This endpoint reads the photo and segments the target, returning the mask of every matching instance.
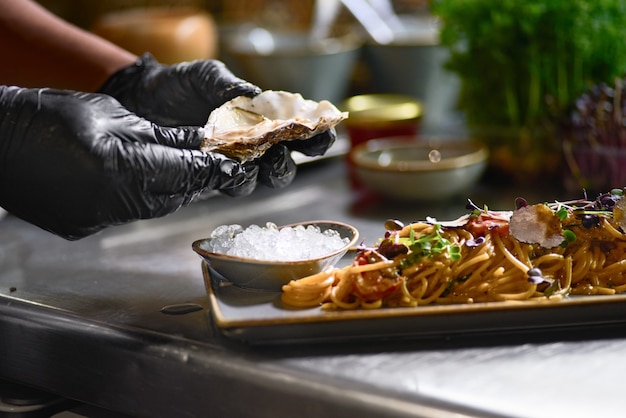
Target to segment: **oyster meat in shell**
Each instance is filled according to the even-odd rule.
[[[305,140],[334,127],[348,117],[348,113],[339,111],[333,104],[325,100],[319,102],[305,99],[299,94],[282,91],[267,90],[252,98],[241,96],[229,101],[212,112],[205,127],[205,138],[200,147],[203,151],[218,152],[243,162],[258,158],[273,145],[282,141]]]

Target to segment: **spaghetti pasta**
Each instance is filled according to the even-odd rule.
[[[514,212],[494,212],[475,207],[470,215],[449,223],[438,223],[433,220],[412,223],[396,230],[388,230],[375,247],[359,248],[351,266],[336,268],[283,286],[282,300],[285,305],[300,307],[320,306],[324,309],[374,309],[382,307],[412,307],[433,304],[446,304],[547,299],[558,299],[571,295],[615,294],[626,291],[626,240],[621,219],[613,215],[612,206],[625,207],[623,192],[619,190],[600,196],[594,201],[583,200],[530,207],[524,201]],[[544,248],[542,242],[562,242],[560,246]],[[536,215],[537,222],[525,222],[528,218]],[[523,223],[515,217],[523,211]],[[555,234],[562,238],[555,241]]]

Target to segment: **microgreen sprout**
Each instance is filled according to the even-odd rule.
[[[524,198],[520,197],[517,197],[515,200],[515,208],[518,209],[528,206],[528,202]]]
[[[535,267],[528,270],[528,281],[535,284],[539,285],[546,284],[548,285],[543,292],[546,297],[550,297],[554,292],[558,290],[560,283],[556,280],[549,278],[545,277],[540,269]]]
[[[556,213],[560,220],[563,221],[567,218],[568,214],[568,210],[565,206],[561,206]]]
[[[568,217],[569,213],[573,214],[580,222],[583,227],[588,229],[599,226],[601,217],[611,219],[614,217],[613,209],[617,201],[623,197],[623,189],[613,189],[611,192],[599,195],[595,200],[591,201],[587,200],[587,198],[565,202],[560,202],[556,201],[548,205],[556,214],[562,222]],[[570,243],[575,241],[576,237],[573,231],[564,231],[564,240],[560,246],[564,249]]]
[[[455,261],[460,259],[461,257],[461,247],[457,245],[452,245],[454,246],[450,246],[448,250],[449,252],[450,258]]]
[[[564,229],[566,230],[563,230],[564,241],[560,244],[560,247],[565,248],[566,248],[569,243],[575,242],[577,238],[575,233],[568,229]]]
[[[497,212],[490,212],[489,208],[485,203],[482,208],[478,206],[470,199],[468,199],[468,203],[466,205],[466,209],[471,210],[470,215],[472,217],[477,217],[483,215],[487,215],[491,216],[495,214],[497,214]]]
[[[474,239],[469,239],[465,241],[465,244],[466,246],[471,248],[479,246],[483,244],[486,240],[484,236],[480,236]]]
[[[482,209],[475,204],[471,199],[468,199],[468,201],[466,205],[466,209],[471,210],[471,215],[475,217],[479,216],[483,211],[487,211],[488,209],[486,205],[485,205],[483,209]]]
[[[527,273],[528,277],[528,281],[535,284],[538,284],[542,283],[546,280],[542,273],[541,269],[535,267],[530,269],[529,269]]]
[[[455,261],[461,259],[461,248],[458,244],[453,244],[446,238],[442,236],[442,226],[439,224],[433,224],[434,231],[429,234],[416,237],[414,230],[410,229],[409,237],[402,239],[411,251],[410,255],[403,260],[403,267],[413,264],[424,257],[440,255],[446,253],[451,260]]]
[[[469,273],[468,275],[456,278],[452,280],[447,284],[445,289],[444,290],[441,295],[441,297],[446,297],[450,292],[455,285],[459,283],[465,282],[471,275]]]
[[[544,295],[549,298],[552,294],[558,290],[559,286],[559,281],[555,280],[544,290]]]

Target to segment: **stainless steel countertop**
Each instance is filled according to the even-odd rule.
[[[347,183],[343,158],[339,157],[302,166],[295,183],[281,191],[262,189],[243,199],[213,197],[193,204],[168,217],[112,228],[77,242],[68,242],[10,216],[0,221],[0,378],[12,380],[116,411],[147,417],[331,417],[500,416],[537,417],[620,416],[624,410],[622,383],[626,370],[626,335],[621,326],[580,330],[554,330],[544,333],[492,336],[474,335],[410,341],[384,341],[301,346],[253,347],[221,337],[212,327],[199,257],[190,249],[192,241],[206,236],[215,226],[228,223],[261,224],[270,221],[280,224],[317,219],[332,219],[356,225],[364,242],[372,243],[381,235],[384,219],[393,217],[408,221],[432,215],[444,220],[464,213],[465,198],[434,204],[404,204],[379,201],[352,191]],[[516,192],[508,188],[479,187],[468,196],[495,209],[501,204],[511,205]],[[163,315],[162,306],[194,302],[204,309],[181,315]],[[528,198],[553,199],[553,191],[536,188]]]

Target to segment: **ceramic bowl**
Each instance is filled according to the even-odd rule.
[[[373,88],[377,91],[400,94],[408,94],[421,102],[423,106],[422,128],[426,131],[435,131],[450,125],[451,121],[459,118],[461,113],[457,108],[461,83],[457,75],[446,69],[445,64],[450,58],[450,51],[439,43],[439,22],[431,17],[405,16],[399,16],[398,25],[393,28],[394,36],[392,41],[383,44],[372,41],[366,43],[363,48],[363,61],[371,73]]]
[[[365,188],[387,197],[406,200],[439,200],[467,193],[477,183],[487,166],[488,152],[485,146],[465,141],[437,141],[437,144],[406,138],[392,138],[388,139],[371,140],[354,148],[351,152],[351,158],[355,166],[355,174]]]
[[[132,8],[109,12],[98,18],[90,28],[92,32],[138,55],[149,52],[159,61],[166,64],[172,64],[184,61],[203,60],[217,57],[218,49],[218,29],[212,15],[204,11],[189,7],[165,7],[153,6]]]
[[[331,229],[337,231],[342,238],[348,238],[349,242],[340,249],[321,257],[296,261],[269,261],[244,258],[215,253],[208,250],[210,238],[197,240],[192,245],[192,249],[204,259],[213,274],[217,273],[217,278],[227,281],[244,288],[272,291],[280,291],[281,287],[291,281],[317,273],[329,266],[335,265],[346,253],[350,248],[355,246],[359,236],[358,230],[352,226],[345,223],[321,220],[285,225],[280,228],[300,226],[316,225],[323,231]]]
[[[344,36],[319,40],[312,40],[308,33],[272,31],[257,27],[235,30],[224,38],[221,58],[233,72],[265,90],[283,90],[300,93],[306,98],[318,101],[325,100],[337,103],[345,97],[348,91],[353,71],[360,52],[361,42],[350,34]]]

